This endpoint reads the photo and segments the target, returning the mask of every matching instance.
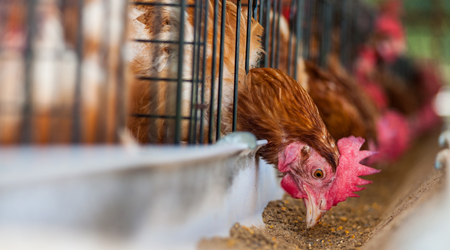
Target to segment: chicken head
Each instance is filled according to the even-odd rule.
[[[358,176],[368,175],[380,172],[378,170],[362,165],[358,162],[375,153],[368,151],[359,151],[365,139],[352,137],[343,138],[337,142],[340,153],[339,164],[335,171],[325,158],[320,155],[314,148],[301,142],[294,142],[288,145],[279,155],[278,169],[285,174],[281,182],[282,188],[293,197],[299,199],[303,199],[306,209],[306,216],[307,228],[310,228],[320,221],[323,216],[332,206],[336,206],[340,202],[345,201],[347,197],[360,197],[355,192],[365,189],[357,186],[369,184],[372,182],[358,178]]]

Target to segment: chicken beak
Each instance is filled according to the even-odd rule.
[[[321,210],[321,206],[323,201],[322,199],[318,200],[315,200],[313,196],[311,194],[307,189],[305,186],[304,189],[308,195],[308,199],[304,198],[303,200],[306,207],[306,218],[307,228],[311,228],[317,224],[322,218],[323,216],[326,212],[326,210]]]

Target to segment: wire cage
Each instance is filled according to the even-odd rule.
[[[113,143],[118,141],[117,130],[125,127],[125,77],[121,50],[125,41],[126,1],[118,0],[2,0],[0,6],[0,144],[35,143]]]
[[[357,0],[179,0],[149,0],[128,2],[124,0],[7,0],[0,2],[0,144],[29,143],[118,143],[118,133],[127,127],[140,143],[185,143],[192,144],[213,143],[226,134],[236,130],[238,88],[250,69],[258,67],[279,68],[302,84],[303,60],[311,61],[326,68],[328,59],[332,55],[339,57],[342,64],[349,70],[359,44],[363,43],[371,29],[374,12]]]
[[[212,143],[219,139],[222,135],[236,130],[237,96],[239,83],[244,81],[245,75],[251,68],[260,67],[278,68],[299,81],[302,60],[310,60],[326,68],[328,57],[335,54],[346,68],[350,69],[359,45],[364,43],[371,29],[375,13],[360,1],[354,0],[274,0],[270,1],[254,0],[243,1],[239,0],[150,0],[131,2],[130,7],[130,27],[132,39],[131,68],[136,77],[131,89],[131,115],[128,120],[128,126],[135,137],[142,143],[187,143],[191,144]]]

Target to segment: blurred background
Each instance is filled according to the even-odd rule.
[[[420,1],[416,0],[403,0],[402,19],[404,23],[406,31],[408,48],[407,52],[409,56],[422,60],[428,60],[440,62],[441,72],[445,77],[447,84],[449,81],[449,64],[450,52],[446,45],[449,38],[448,30],[450,9],[450,2],[443,0]],[[377,8],[385,1],[379,0],[363,0],[369,5]]]
[[[343,238],[348,246],[372,249],[450,249],[446,236],[450,234],[450,195],[446,167],[450,161],[450,47],[450,1],[442,0],[178,0],[0,0],[0,247],[7,249],[174,249],[212,249],[224,242],[226,249],[233,249],[241,234],[249,236],[250,245],[239,245],[246,249],[258,249],[259,239],[251,238],[263,235],[273,250],[285,235],[295,235],[294,247],[326,249],[325,244],[314,245],[321,236]],[[305,212],[302,203],[287,197],[280,185],[280,171],[261,159],[259,150],[269,141],[238,129],[238,86],[242,85],[250,69],[267,67],[279,69],[297,81],[316,104],[322,119],[335,140],[352,135],[365,137],[364,149],[379,150],[379,157],[366,163],[383,170],[379,177],[369,177],[375,187],[361,192],[361,199],[352,199],[334,208],[311,237],[305,227]],[[269,223],[263,213],[272,208],[279,216]],[[295,215],[295,224],[280,217],[286,211]],[[326,76],[324,80],[306,73],[306,68]],[[382,15],[389,15],[394,18],[376,26]],[[358,118],[356,127],[342,125],[347,121],[353,126],[352,113]],[[336,112],[344,120],[334,120]],[[274,226],[282,231],[270,231]]]

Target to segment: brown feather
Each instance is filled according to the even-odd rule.
[[[418,90],[415,86],[411,87],[402,79],[393,73],[385,66],[381,65],[382,66],[378,67],[372,75],[372,79],[377,83],[383,88],[387,95],[390,107],[406,115],[411,115],[420,108],[420,104],[419,99],[417,94]]]
[[[329,73],[336,78],[336,84],[339,85],[343,92],[338,94],[344,98],[358,110],[359,116],[362,120],[365,131],[360,137],[366,138],[366,141],[372,140],[375,143],[377,139],[376,122],[380,115],[375,105],[367,95],[361,87],[352,76],[350,76],[340,63],[337,54],[332,54],[329,58],[328,63],[328,67]],[[351,135],[358,137],[356,134],[351,133],[343,136],[347,137]],[[338,140],[343,137],[334,139]]]
[[[258,139],[265,139],[269,142],[260,150],[261,155],[268,163],[278,165],[278,153],[282,151],[292,142],[303,142],[313,147],[322,156],[336,169],[338,163],[339,153],[334,140],[326,128],[320,116],[316,106],[305,90],[293,79],[279,70],[267,68],[251,69],[246,79],[246,85],[240,87],[239,91],[238,110],[238,130],[253,132]]]
[[[352,82],[347,79],[341,78],[335,74],[322,70],[312,63],[306,62],[306,70],[309,77],[309,84],[310,88],[308,92],[316,104],[320,114],[329,131],[335,140],[350,136],[362,137],[367,139],[376,140],[375,122],[376,113],[370,104],[363,100],[362,91],[358,91],[359,88]]]

